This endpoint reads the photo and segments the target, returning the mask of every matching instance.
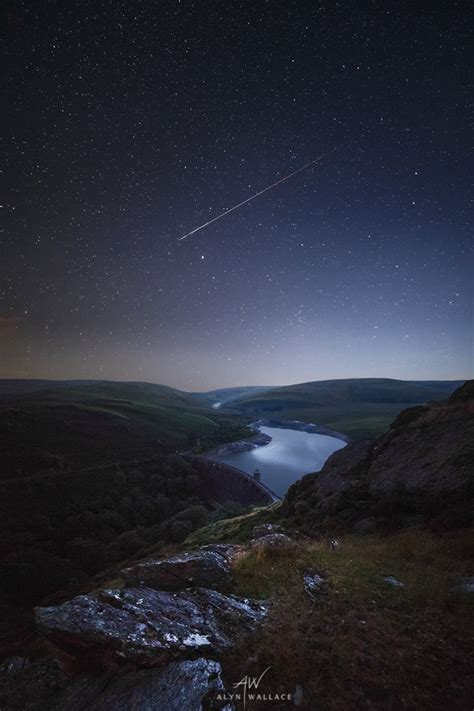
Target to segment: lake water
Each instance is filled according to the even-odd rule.
[[[257,467],[261,473],[261,481],[280,496],[284,495],[291,484],[307,473],[318,471],[333,452],[345,446],[346,442],[330,436],[287,429],[261,426],[260,431],[272,437],[272,441],[266,445],[247,451],[216,458],[216,460],[233,466],[252,475]]]

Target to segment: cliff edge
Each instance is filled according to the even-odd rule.
[[[389,431],[375,440],[359,440],[336,452],[329,458],[320,472],[303,477],[290,488],[283,505],[284,513],[306,528],[312,528],[373,530],[381,526],[403,526],[429,519],[443,526],[467,525],[474,478],[474,381],[467,381],[446,400],[404,410],[392,424]]]

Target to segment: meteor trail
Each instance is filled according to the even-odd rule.
[[[235,210],[273,188],[284,182],[295,175],[303,171],[312,165],[320,161],[336,149],[335,147],[329,151],[316,158],[285,176],[234,206],[226,210],[207,222],[189,232],[183,236],[178,238],[179,242],[203,229]]]

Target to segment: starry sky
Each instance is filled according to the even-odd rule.
[[[468,3],[365,2],[172,0],[28,1],[17,0],[6,5],[5,108],[2,115],[5,161],[0,252],[0,373],[1,377],[92,378],[158,382],[189,390],[252,384],[282,384],[330,378],[389,377],[409,379],[459,379],[472,373],[472,309],[467,112],[469,68],[467,45]],[[328,157],[185,240],[178,238],[328,150]]]

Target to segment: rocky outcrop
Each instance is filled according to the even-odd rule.
[[[273,533],[251,540],[251,547],[255,549],[281,549],[290,548],[296,545],[295,541],[287,535],[280,533]]]
[[[474,593],[474,576],[468,577],[461,579],[455,589],[456,592],[470,593]]]
[[[34,664],[30,663],[28,659],[20,657],[13,657],[3,663],[0,667],[0,708],[4,711],[43,711],[51,709],[56,698],[67,683],[67,677],[58,661],[54,659],[43,660]]]
[[[36,608],[36,623],[39,630],[54,643],[72,653],[86,653],[99,659],[113,656],[116,661],[125,660],[144,666],[154,666],[179,658],[192,658],[204,654],[216,654],[230,647],[239,632],[254,630],[267,614],[268,606],[265,602],[223,595],[215,591],[202,588],[176,593],[163,592],[147,588],[105,589],[97,593],[79,596],[59,606]]]
[[[252,537],[255,539],[271,534],[276,533],[281,533],[283,530],[281,525],[269,523],[265,523],[254,527],[253,530]]]
[[[230,567],[227,558],[215,550],[200,550],[160,560],[148,560],[123,570],[122,574],[128,586],[143,586],[166,591],[175,591],[192,586],[207,587],[218,589],[227,581],[230,575]]]
[[[233,564],[247,552],[243,545],[227,543],[216,543],[214,544],[208,544],[201,547],[200,550],[204,552],[209,551],[217,553],[226,559],[226,560],[232,569]]]
[[[378,523],[387,517],[387,508],[383,502],[393,501],[397,496],[397,506],[392,508],[411,516],[437,506],[441,511],[443,498],[462,500],[473,485],[474,459],[474,382],[469,381],[452,395],[449,400],[411,408],[400,413],[388,432],[374,441],[363,440],[353,442],[331,455],[319,473],[305,476],[290,488],[283,505],[283,510],[311,527],[334,525],[356,525],[362,517]]]
[[[325,590],[326,584],[325,580],[319,573],[312,569],[308,569],[303,572],[303,584],[305,592],[312,601],[316,601]]]
[[[233,562],[247,552],[244,546],[233,544],[213,544],[196,551],[159,560],[143,561],[122,571],[126,587],[109,589],[78,596],[58,606],[37,608],[35,612],[37,630],[57,647],[81,661],[82,668],[99,670],[96,674],[84,673],[70,681],[54,660],[32,665],[22,658],[14,658],[0,669],[0,708],[36,711],[43,709],[81,711],[85,708],[94,711],[118,708],[148,711],[152,709],[231,711],[233,706],[222,702],[223,685],[218,657],[231,648],[240,634],[255,631],[267,615],[270,603],[220,593],[214,589],[228,580]],[[15,686],[24,682],[24,693],[15,693]]]
[[[231,706],[222,707],[222,703],[216,696],[224,691],[220,664],[214,660],[198,659],[171,663],[162,669],[150,669],[115,675],[109,673],[81,675],[72,680],[68,679],[56,661],[28,664],[24,659],[22,665],[0,675],[0,708],[11,711],[75,711],[109,711],[113,709],[144,711],[163,709],[170,711],[201,711],[204,707],[210,711],[231,711]]]
[[[406,584],[402,582],[392,575],[387,575],[389,576],[383,576],[382,579],[385,583],[393,587],[398,588],[404,588]]]

